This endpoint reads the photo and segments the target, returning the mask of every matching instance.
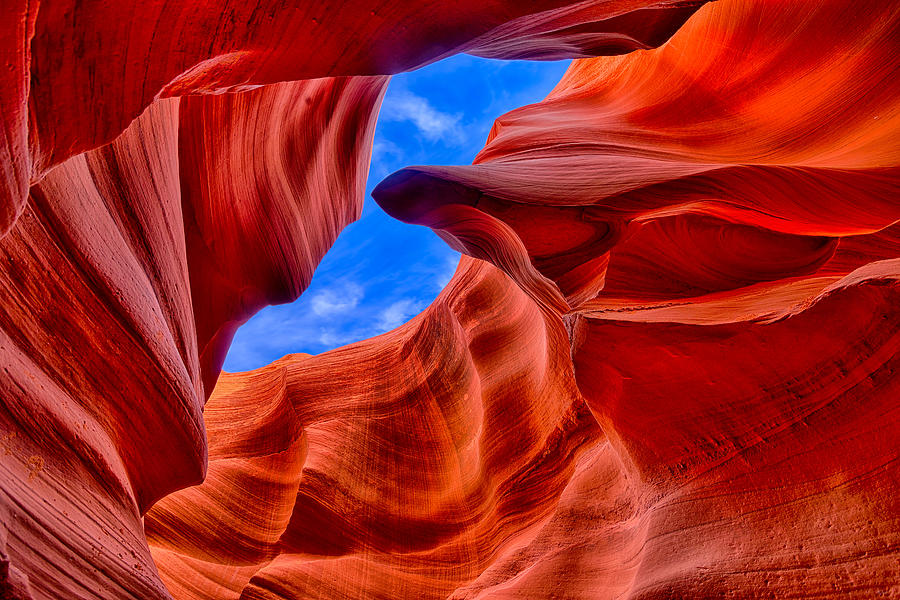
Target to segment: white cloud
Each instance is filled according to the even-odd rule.
[[[356,308],[363,295],[363,291],[362,287],[356,284],[347,282],[342,285],[320,291],[311,297],[311,306],[314,313],[320,316],[327,316],[345,313]]]
[[[373,145],[373,160],[382,160],[388,157],[393,157],[402,158],[404,153],[401,147],[392,141],[384,138],[376,138]]]
[[[456,270],[460,261],[459,255],[447,258],[444,268],[438,272],[435,278],[435,284],[439,290],[443,290],[448,285]]]
[[[414,124],[423,136],[430,141],[441,141],[453,143],[461,143],[466,139],[459,125],[461,114],[451,114],[442,112],[433,107],[427,99],[406,90],[401,90],[394,94],[390,94],[385,100],[381,113],[381,118],[387,121],[408,121]]]
[[[347,333],[340,333],[333,331],[321,331],[319,338],[319,342],[324,346],[328,348],[336,348],[351,342],[356,341],[356,337]]]
[[[371,168],[374,175],[380,179],[407,163],[403,149],[397,144],[389,140],[379,136],[374,140],[371,164]]]
[[[420,312],[423,307],[422,303],[409,298],[405,298],[393,303],[381,312],[377,326],[382,332],[391,330],[401,325]]]

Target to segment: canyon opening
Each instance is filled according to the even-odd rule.
[[[0,11],[0,505],[0,598],[20,600],[292,600],[296,599],[593,600],[900,598],[900,376],[900,8],[894,0],[458,0],[43,1],[5,0]]]

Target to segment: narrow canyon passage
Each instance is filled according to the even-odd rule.
[[[693,0],[241,2],[12,2],[0,9],[0,236],[0,599],[31,600],[545,599],[900,598],[900,405],[900,7],[887,0]],[[466,114],[421,93],[413,78],[463,76],[443,94],[451,100],[480,85],[465,65],[489,69],[511,95],[481,106],[487,139],[464,158],[410,158],[410,148],[462,148],[453,125],[468,123]],[[502,73],[530,72],[531,94]],[[386,256],[413,267],[385,273]],[[499,61],[573,61],[556,67]],[[355,234],[366,221],[393,229]]]
[[[225,371],[236,372],[259,368],[290,353],[315,354],[390,331],[425,309],[450,280],[459,262],[459,254],[426,227],[407,225],[389,216],[369,196],[375,185],[392,172],[410,164],[463,164],[471,161],[484,144],[496,116],[523,105],[541,101],[560,80],[570,61],[503,61],[458,54],[413,72],[393,76],[387,89],[376,127],[361,219],[345,227],[318,266],[307,290],[293,304],[265,307],[237,331],[224,364]]]

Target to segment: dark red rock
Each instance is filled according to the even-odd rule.
[[[149,3],[12,4],[2,10],[0,100],[3,121],[0,266],[0,596],[16,598],[552,598],[889,597],[900,594],[897,440],[900,337],[898,62],[900,11],[890,2],[722,0],[701,9],[660,49],[576,62],[546,101],[501,116],[474,166],[407,168],[382,183],[375,197],[395,217],[430,226],[467,256],[448,287],[427,311],[390,333],[314,357],[293,355],[254,372],[224,376],[206,404],[234,329],[263,305],[296,299],[340,229],[359,215],[376,109],[388,75],[463,50],[487,56],[540,58],[626,51],[661,44],[700,5],[692,2],[520,2],[210,6]]]

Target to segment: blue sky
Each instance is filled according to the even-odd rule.
[[[315,354],[389,331],[409,320],[430,304],[453,274],[460,257],[428,228],[405,224],[386,215],[371,198],[370,191],[389,174],[406,166],[421,164],[469,164],[482,147],[495,118],[515,108],[542,100],[562,77],[569,61],[549,62],[498,61],[458,55],[416,71],[395,76],[388,87],[377,126],[362,218],[345,229],[319,266],[309,287],[295,303],[266,307],[238,330],[224,364],[225,371],[234,372],[259,368],[287,354],[299,352]]]

